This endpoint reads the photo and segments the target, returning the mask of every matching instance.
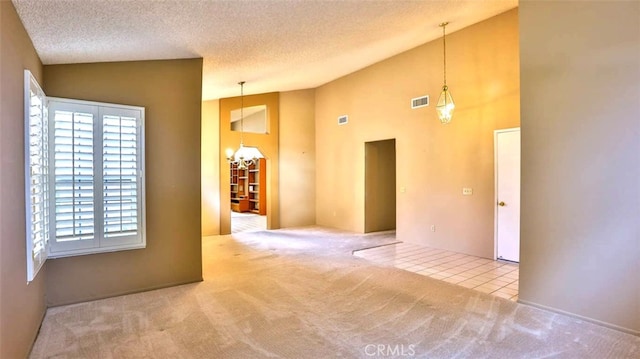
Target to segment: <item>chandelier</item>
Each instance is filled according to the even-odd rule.
[[[264,157],[257,147],[244,146],[243,141],[244,100],[243,89],[245,82],[243,81],[238,83],[241,87],[240,130],[240,145],[237,151],[234,153],[232,149],[227,149],[226,153],[228,162],[230,163],[237,164],[238,170],[243,170],[254,164],[258,158],[262,158]]]
[[[447,124],[451,122],[453,113],[455,106],[450,92],[446,83],[446,39],[445,28],[448,22],[444,22],[439,25],[443,30],[443,43],[444,65],[444,84],[439,98],[436,107],[437,112],[440,120],[442,124]]]

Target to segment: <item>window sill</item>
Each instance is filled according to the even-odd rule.
[[[142,243],[123,245],[106,247],[85,249],[69,250],[65,251],[53,252],[50,251],[48,254],[48,259],[55,259],[76,256],[88,255],[95,254],[115,252],[129,250],[143,249],[146,248],[146,243]]]

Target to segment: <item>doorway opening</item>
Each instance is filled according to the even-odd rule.
[[[235,233],[266,230],[267,228],[267,166],[265,158],[256,158],[250,165],[242,166],[235,162],[230,164],[230,205],[231,213],[230,217],[231,233]]]
[[[365,143],[365,210],[364,233],[384,231],[396,229],[396,152],[395,139],[389,139],[385,140],[375,141]]]

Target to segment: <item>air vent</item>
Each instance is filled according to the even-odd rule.
[[[429,97],[430,96],[426,95],[421,97],[411,99],[411,108],[414,109],[424,107],[429,105]]]
[[[343,125],[348,123],[348,115],[343,115],[338,117],[338,125]]]

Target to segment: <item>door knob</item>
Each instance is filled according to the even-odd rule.
[[[505,206],[505,202],[501,201],[497,204],[500,206]]]

